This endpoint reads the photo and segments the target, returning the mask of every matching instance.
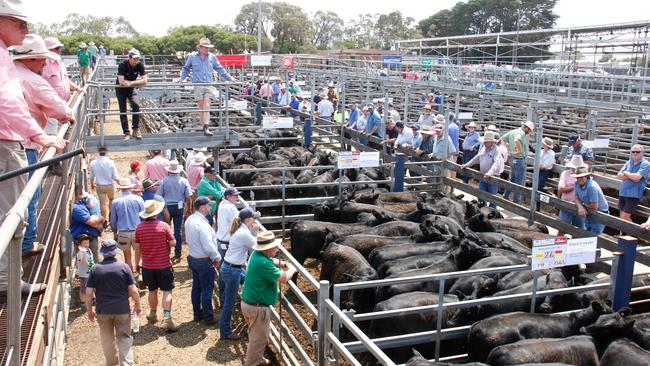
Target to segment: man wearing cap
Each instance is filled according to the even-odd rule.
[[[155,150],[152,152],[154,156],[145,163],[144,169],[144,173],[145,177],[159,182],[163,180],[168,174],[167,169],[170,164],[169,160],[163,156],[162,150]]]
[[[248,342],[245,359],[245,366],[268,365],[270,361],[263,357],[270,333],[271,313],[270,306],[276,304],[278,297],[278,282],[286,283],[296,274],[296,268],[290,264],[274,258],[278,251],[281,240],[275,238],[274,234],[269,231],[263,231],[258,234],[247,268],[242,293],[241,311],[248,325]]]
[[[131,182],[129,178],[120,178],[117,187],[122,191],[122,195],[113,201],[110,216],[110,223],[114,233],[114,238],[118,241],[120,248],[123,252],[125,261],[132,271],[134,268],[132,262],[132,253],[131,249],[135,246],[135,230],[141,220],[140,219],[139,213],[144,210],[144,202],[141,197],[132,193],[131,190],[135,185]]]
[[[165,206],[164,202],[153,200],[149,200],[144,202],[144,210],[138,213],[142,220],[135,230],[135,255],[136,271],[142,273],[142,277],[149,291],[148,300],[150,309],[147,319],[153,323],[157,322],[158,288],[162,291],[163,324],[168,331],[173,332],[178,330],[171,317],[172,297],[172,291],[174,287],[174,277],[170,255],[170,248],[175,247],[175,241],[171,227],[166,223],[157,219]]]
[[[434,135],[435,139],[433,144],[433,148],[429,158],[439,160],[445,160],[449,158],[457,152],[450,137],[448,135],[446,141],[444,138],[444,125],[439,123],[435,125],[434,130],[435,134]],[[444,154],[446,149],[446,155]]]
[[[619,192],[619,199],[618,206],[621,218],[632,223],[631,215],[635,213],[640,200],[644,195],[645,188],[650,174],[650,162],[644,158],[644,147],[639,144],[634,144],[630,151],[630,158],[618,173],[617,178],[621,180]]]
[[[141,305],[133,274],[126,264],[119,262],[116,258],[118,246],[114,240],[107,240],[102,242],[100,252],[104,258],[101,262],[95,264],[92,268],[88,277],[85,301],[89,320],[93,322],[96,317],[100,330],[101,345],[107,365],[134,365],[132,348],[133,340],[131,333],[131,312],[129,298],[134,301],[133,313],[138,317],[141,312]],[[93,298],[96,304],[93,308]]]
[[[229,231],[233,221],[238,216],[239,211],[235,205],[238,199],[240,193],[235,187],[228,187],[223,194],[223,198],[219,204],[217,212],[217,230],[216,234],[217,238],[218,248],[221,257],[225,257],[226,252],[229,245],[231,235]],[[222,304],[225,290],[225,285],[220,276],[219,281],[219,296]]]
[[[479,134],[476,130],[476,124],[472,121],[466,126],[467,132],[462,145],[463,152],[462,153],[462,160],[463,164],[467,164],[473,157],[477,155],[480,147]],[[468,176],[462,176],[462,180],[466,183],[470,180]]]
[[[222,200],[224,191],[222,187],[217,179],[217,174],[215,170],[212,166],[209,166],[204,169],[204,174],[199,183],[197,189],[197,194],[200,196],[206,196],[215,202],[211,204],[211,211],[208,217],[210,224],[213,225],[214,220],[213,218],[217,208],[217,202]]]
[[[132,114],[132,124],[133,136],[137,139],[141,139],[142,137],[139,127],[139,115],[140,107],[137,100],[137,92],[134,88],[145,86],[148,80],[145,68],[140,60],[141,54],[137,49],[133,48],[128,52],[128,59],[119,64],[117,73],[116,86],[116,96],[120,112],[120,121],[124,136],[124,139],[129,139],[131,134],[129,129],[126,104],[128,100]]]
[[[431,106],[430,104],[426,104],[423,109],[423,112],[420,116],[417,122],[420,126],[425,126],[433,127],[434,121],[434,116],[431,112]]]
[[[80,70],[81,86],[85,85],[87,78],[89,74],[89,69],[91,60],[91,56],[88,50],[87,51],[87,46],[85,42],[81,42],[78,49],[76,53]]]
[[[499,177],[504,168],[504,164],[503,157],[497,145],[498,140],[496,140],[492,131],[486,131],[484,135],[484,145],[476,155],[466,163],[461,166],[461,170],[479,163],[480,166],[479,171],[484,175],[479,184],[480,190],[496,195],[498,191],[498,185],[494,182],[490,182],[492,177]],[[496,208],[496,204],[491,202],[489,207]]]
[[[413,137],[412,148],[417,150],[420,146],[422,142],[422,135],[420,131],[421,126],[417,123],[412,123],[408,126],[412,129],[413,133]]]
[[[185,203],[192,195],[192,190],[187,179],[179,175],[184,169],[177,160],[172,160],[167,170],[169,175],[161,181],[157,194],[164,198],[166,207],[168,211],[174,227],[174,235],[176,242],[174,259],[178,261],[181,257],[183,217]]]
[[[509,153],[511,156],[509,181],[523,187],[526,173],[526,158],[529,148],[529,140],[527,135],[534,130],[534,123],[530,121],[525,121],[521,127],[510,131],[501,137],[501,143],[506,145]],[[521,193],[514,192],[513,203],[520,203]],[[511,191],[507,187],[504,193],[504,198],[509,199]]]
[[[183,82],[192,71],[192,84],[204,84],[213,83],[213,70],[217,72],[221,77],[229,81],[236,81],[223,67],[219,62],[215,55],[208,51],[214,47],[208,38],[202,37],[197,46],[197,51],[190,54],[180,74],[179,82]],[[211,99],[215,98],[216,94],[216,87],[209,85],[194,85],[194,97],[200,110],[206,110],[210,108]],[[214,134],[209,130],[209,121],[210,111],[199,112],[204,135],[211,136]]]
[[[589,166],[585,164],[576,168],[576,172],[572,175],[576,179],[575,190],[576,196],[574,201],[578,208],[579,216],[585,219],[585,225],[584,229],[596,235],[601,235],[606,225],[587,218],[588,213],[587,208],[597,210],[602,213],[609,213],[609,207],[601,188],[591,177],[591,173],[589,170]]]
[[[48,82],[57,93],[62,100],[67,101],[69,100],[71,91],[83,93],[83,89],[69,79],[67,68],[63,62],[59,59],[55,59],[47,58],[44,66],[41,72],[41,76]],[[56,37],[48,37],[44,39],[47,48],[52,52],[60,56],[63,45]]]
[[[539,176],[538,183],[538,190],[542,191],[548,178],[549,178],[552,173],[555,160],[555,153],[552,149],[554,144],[552,139],[545,137],[542,141],[542,150],[540,158]]]
[[[212,301],[212,295],[214,286],[215,274],[215,268],[219,269],[222,258],[217,249],[215,232],[208,222],[206,217],[210,211],[210,199],[200,195],[194,202],[195,212],[189,216],[185,223],[186,240],[188,245],[189,252],[188,259],[188,265],[192,272],[192,283],[191,300],[193,309],[194,321],[202,321],[207,325],[213,325],[217,322],[214,316]]]
[[[99,51],[99,50],[93,41],[90,41],[88,45],[88,51],[90,55],[91,59],[91,63],[90,65],[91,69],[94,69],[97,65],[97,55]]]
[[[408,147],[412,147],[413,143],[414,136],[413,131],[410,127],[406,127],[402,121],[395,123],[395,128],[398,132],[398,136],[394,143],[395,148]]]
[[[569,162],[574,154],[578,154],[582,156],[583,162],[589,166],[591,166],[595,159],[593,150],[583,144],[581,138],[579,134],[571,134],[568,138],[568,147],[565,159],[565,163]]]
[[[576,168],[584,165],[581,155],[574,155],[571,161],[565,164],[568,169],[564,170],[561,174],[558,181],[558,195],[564,202],[575,202],[575,188],[576,178],[572,175],[576,173]],[[584,228],[584,218],[578,215],[574,215],[567,211],[560,210],[558,216],[561,221],[575,226],[579,228]]]

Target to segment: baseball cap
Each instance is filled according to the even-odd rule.
[[[580,137],[578,134],[570,134],[568,138],[568,144],[569,146],[573,146],[577,141]]]
[[[248,208],[243,208],[239,213],[239,217],[241,221],[242,221],[249,218],[253,218],[257,219],[261,217],[261,214],[258,212],[254,212],[252,209]]]
[[[194,207],[197,208],[206,205],[210,203],[210,199],[208,197],[204,196],[199,196],[194,202]]]
[[[398,128],[404,128],[404,123],[400,121],[401,122],[396,122],[395,127]]]
[[[129,52],[128,54],[130,58],[140,58],[141,56],[140,51],[134,48],[132,48]]]
[[[226,189],[224,193],[224,197],[227,196],[238,195],[241,193],[234,187],[230,187]]]
[[[204,174],[208,174],[208,173],[212,174],[216,174],[216,173],[215,169],[211,166],[209,166],[204,169]]]
[[[138,161],[132,161],[130,164],[130,168],[133,170],[141,166],[141,163]]]

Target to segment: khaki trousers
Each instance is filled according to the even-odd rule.
[[[130,314],[97,314],[97,320],[99,325],[101,342],[107,366],[112,366],[116,365],[123,366],[132,366],[134,363],[132,348],[133,338],[131,335],[131,318]]]
[[[245,359],[245,366],[255,366],[263,363],[264,357],[264,352],[267,344],[270,331],[271,316],[270,307],[259,307],[250,305],[242,301],[241,304],[241,311],[248,325],[248,344]]]
[[[96,185],[96,191],[100,205],[101,214],[104,216],[104,219],[108,220],[109,215],[111,208],[112,202],[115,197],[115,189],[113,185]],[[116,231],[116,228],[112,228],[112,230]]]

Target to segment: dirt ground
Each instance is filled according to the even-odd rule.
[[[133,348],[135,363],[139,365],[242,365],[246,347],[246,338],[239,341],[219,341],[219,332],[218,325],[207,327],[201,323],[194,323],[190,298],[191,288],[191,274],[186,261],[187,249],[184,243],[183,258],[179,264],[174,265],[175,285],[173,296],[172,316],[181,329],[175,333],[166,333],[160,324],[148,324],[144,316],[148,313],[147,291],[140,291],[142,305],[141,324],[140,332],[135,335]],[[65,364],[70,366],[103,365],[104,361],[99,338],[99,329],[96,322],[92,323],[88,320],[86,313],[79,308],[78,284],[75,280],[68,330]],[[130,162],[138,159],[142,164],[147,158],[147,152],[112,153],[107,155],[116,162],[119,176],[127,176]],[[120,121],[114,118],[108,120],[105,128],[108,134],[121,134]],[[235,313],[233,325],[237,334],[245,330],[245,323],[239,314]],[[162,310],[159,305],[158,317],[162,319]],[[104,233],[105,238],[111,237],[113,233]],[[219,310],[215,308],[215,314],[219,314]],[[112,105],[116,105],[115,99]]]

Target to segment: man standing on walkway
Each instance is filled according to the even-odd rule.
[[[132,193],[131,190],[135,185],[131,182],[129,178],[120,178],[117,188],[122,191],[122,195],[113,201],[110,217],[110,223],[114,233],[114,237],[117,241],[124,255],[125,262],[132,271],[134,270],[132,262],[132,249],[135,245],[135,230],[140,222],[139,214],[144,208],[144,202],[141,197]]]
[[[99,152],[99,157],[90,163],[90,174],[91,188],[96,190],[100,203],[100,208],[101,216],[105,218],[109,218],[109,211],[112,206],[113,201],[115,197],[115,192],[114,183],[118,181],[119,177],[117,171],[114,161],[106,156],[106,149],[100,147]]]
[[[185,201],[191,197],[192,191],[187,180],[179,175],[184,169],[177,160],[172,160],[167,170],[169,174],[166,178],[162,180],[158,189],[157,194],[163,197],[172,222],[174,227],[174,235],[176,242],[174,260],[179,261],[181,257],[182,245],[182,237],[183,217]]]
[[[100,252],[105,260],[94,265],[87,280],[86,305],[88,312],[88,317],[91,322],[97,318],[100,330],[101,345],[107,365],[117,365],[121,366],[134,364],[132,348],[133,340],[131,333],[131,316],[129,296],[135,303],[133,314],[138,317],[141,312],[140,298],[135,285],[135,280],[131,271],[126,264],[120,262],[115,258],[118,249],[117,244],[114,240],[102,241]],[[96,310],[93,310],[93,299],[96,299]]]
[[[137,139],[141,139],[142,137],[139,127],[139,123],[140,115],[139,116],[140,107],[137,101],[137,93],[135,88],[145,86],[148,80],[144,65],[140,61],[141,54],[136,48],[129,50],[128,59],[119,64],[117,74],[116,85],[116,96],[120,112],[120,117],[121,125],[125,139],[130,139],[130,132],[129,130],[126,103],[128,99],[132,114],[132,124],[133,136]]]
[[[170,258],[170,248],[175,247],[175,242],[171,227],[166,223],[161,221],[157,218],[165,206],[164,202],[153,200],[145,201],[144,210],[139,213],[142,220],[135,230],[135,241],[136,271],[141,272],[143,280],[149,289],[148,300],[150,310],[147,319],[153,323],[157,322],[158,288],[162,291],[163,324],[167,331],[175,332],[179,329],[174,323],[171,316],[172,298],[172,291],[174,287],[174,277],[172,265]]]
[[[625,164],[616,177],[621,180],[619,192],[619,197],[618,208],[620,212],[620,218],[632,222],[631,216],[635,213],[640,200],[644,195],[645,190],[650,174],[650,162],[644,158],[644,147],[639,144],[634,144],[630,151],[630,158]]]
[[[207,197],[201,196],[194,201],[195,212],[185,221],[186,236],[189,252],[188,261],[189,267],[192,272],[192,287],[191,298],[193,310],[194,321],[203,321],[207,326],[216,324],[218,319],[215,319],[213,310],[212,297],[214,287],[215,273],[220,267],[222,258],[217,249],[215,232],[208,222],[206,216],[210,211],[210,201]]]
[[[93,41],[90,41],[88,45],[88,51],[90,55],[91,59],[91,63],[90,65],[91,69],[95,69],[97,65],[97,55],[99,52],[99,50]]]
[[[530,121],[525,121],[521,127],[510,131],[501,137],[501,143],[506,145],[510,156],[511,156],[510,167],[510,174],[509,181],[523,187],[526,173],[526,158],[529,148],[529,140],[527,135],[533,132],[534,128],[534,123]],[[521,198],[521,193],[514,192],[513,203],[519,203]],[[511,191],[507,187],[504,193],[504,198],[509,199]]]
[[[189,55],[185,64],[181,72],[179,82],[183,82],[192,71],[192,84],[213,83],[213,70],[217,72],[220,76],[229,81],[236,81],[221,65],[214,54],[208,51],[215,46],[211,44],[209,39],[204,37],[199,42],[197,46],[198,51]],[[204,110],[210,109],[210,104],[212,99],[216,98],[216,88],[211,85],[202,86],[200,85],[194,85],[194,97],[197,102],[198,109],[203,111],[199,113],[204,135],[211,136],[214,134],[209,130],[209,122],[210,112]]]
[[[461,170],[479,163],[480,167],[479,169],[483,176],[479,184],[479,189],[486,192],[496,195],[498,190],[498,185],[494,182],[490,182],[492,177],[499,177],[504,168],[504,164],[503,157],[499,149],[493,131],[486,131],[484,135],[484,145],[476,155],[466,163],[461,166]],[[496,208],[496,204],[490,202],[490,207]]]
[[[163,156],[162,150],[155,150],[151,152],[153,153],[154,157],[150,159],[145,163],[144,172],[145,178],[147,178],[160,182],[168,175],[167,169],[170,165],[170,161]]]
[[[88,77],[91,60],[91,56],[87,49],[87,46],[85,42],[81,42],[78,49],[76,53],[80,70],[81,86],[85,85],[87,77]]]

